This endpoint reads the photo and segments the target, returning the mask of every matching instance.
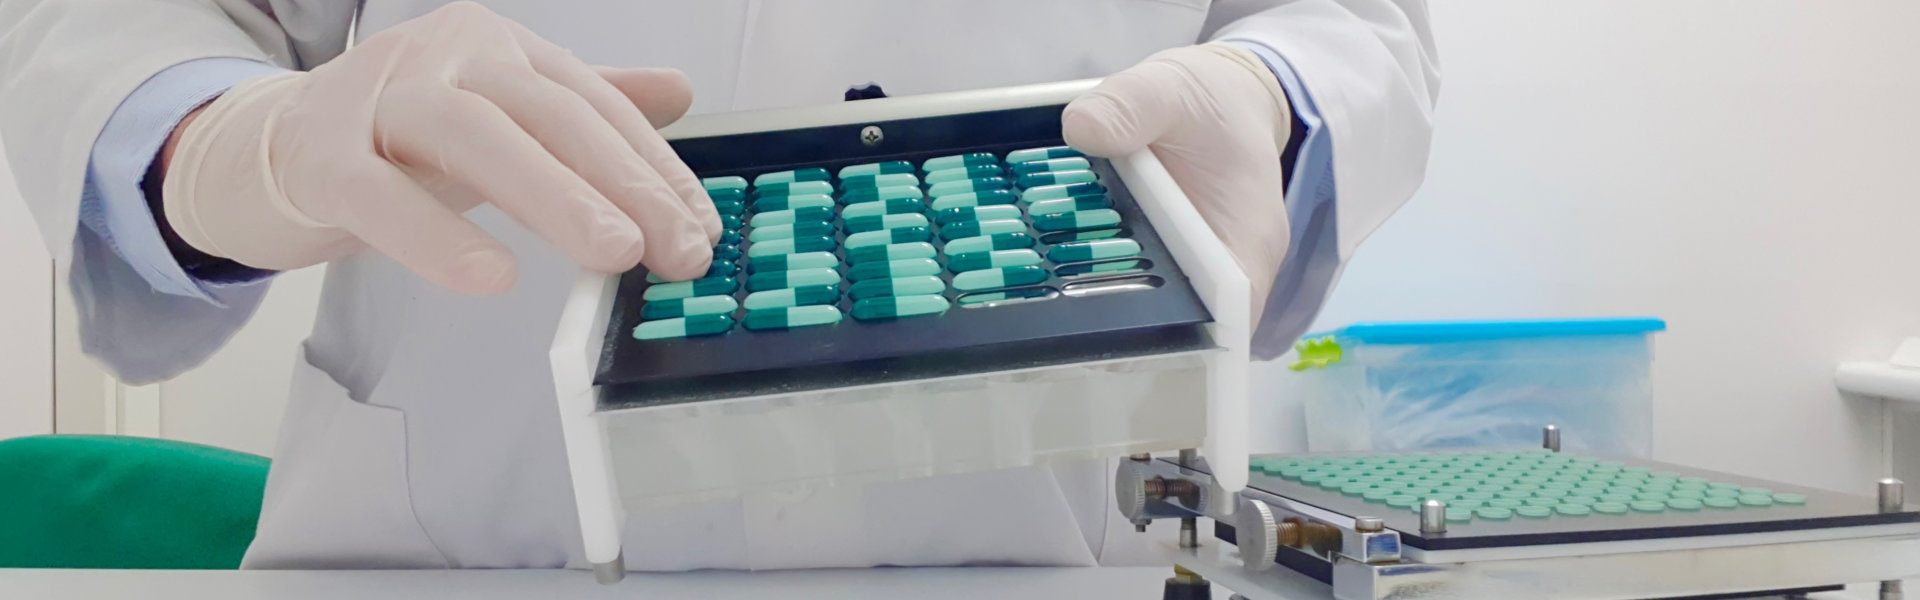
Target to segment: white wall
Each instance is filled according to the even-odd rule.
[[[54,426],[53,397],[52,262],[42,243],[30,214],[19,197],[10,169],[0,153],[0,282],[7,282],[0,289],[0,439],[25,435],[52,433]]]

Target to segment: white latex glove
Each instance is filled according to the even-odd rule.
[[[505,292],[517,278],[516,261],[506,246],[460,215],[484,200],[587,268],[611,274],[643,263],[664,277],[684,280],[706,270],[721,223],[703,187],[654,129],[683,115],[692,99],[686,78],[676,70],[596,69],[504,17],[470,2],[457,2],[371,37],[311,72],[284,74],[243,81],[185,124],[168,164],[162,193],[167,218],[185,242],[201,251],[262,269],[292,269],[331,260],[369,246],[440,286],[472,294]]]
[[[1291,113],[1284,92],[1269,68],[1251,51],[1227,44],[1215,43],[1160,51],[1135,66],[1114,75],[1068,105],[1062,117],[1066,143],[1090,155],[1117,158],[1149,147],[1230,251],[1250,279],[1254,322],[1258,323],[1274,279],[1288,250],[1290,231],[1283,195],[1284,182],[1280,157],[1291,133]]]

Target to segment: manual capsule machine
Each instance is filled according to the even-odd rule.
[[[1540,449],[1263,456],[1250,460],[1251,482],[1237,493],[1223,493],[1215,483],[1216,468],[1191,456],[1156,460],[1141,455],[1119,467],[1115,491],[1121,511],[1143,530],[1153,519],[1181,518],[1183,536],[1171,551],[1179,573],[1168,582],[1168,597],[1205,597],[1209,579],[1253,600],[1333,597],[1343,600],[1529,598],[1583,599],[1722,598],[1789,595],[1839,589],[1846,584],[1880,582],[1882,599],[1901,598],[1901,580],[1920,576],[1920,513],[1906,503],[1902,481],[1879,480],[1876,497],[1841,494],[1644,460],[1577,456],[1559,451],[1559,430],[1548,425]],[[1214,518],[1214,543],[1207,543],[1191,531],[1195,517]]]

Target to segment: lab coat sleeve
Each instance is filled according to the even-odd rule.
[[[1238,43],[1255,51],[1273,68],[1297,109],[1296,119],[1308,120],[1302,145],[1289,166],[1288,202],[1294,237],[1254,336],[1252,351],[1258,359],[1282,356],[1310,324],[1358,245],[1412,195],[1423,179],[1432,136],[1432,117],[1439,86],[1438,66],[1424,0],[1218,0],[1209,14],[1206,39]]]

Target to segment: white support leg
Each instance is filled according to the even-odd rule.
[[[562,313],[550,358],[560,419],[585,553],[600,584],[620,582],[625,571],[620,542],[625,516],[617,494],[604,424],[594,416],[596,405],[592,384],[602,336],[606,328],[613,294],[617,288],[617,278],[589,273],[581,274]]]

